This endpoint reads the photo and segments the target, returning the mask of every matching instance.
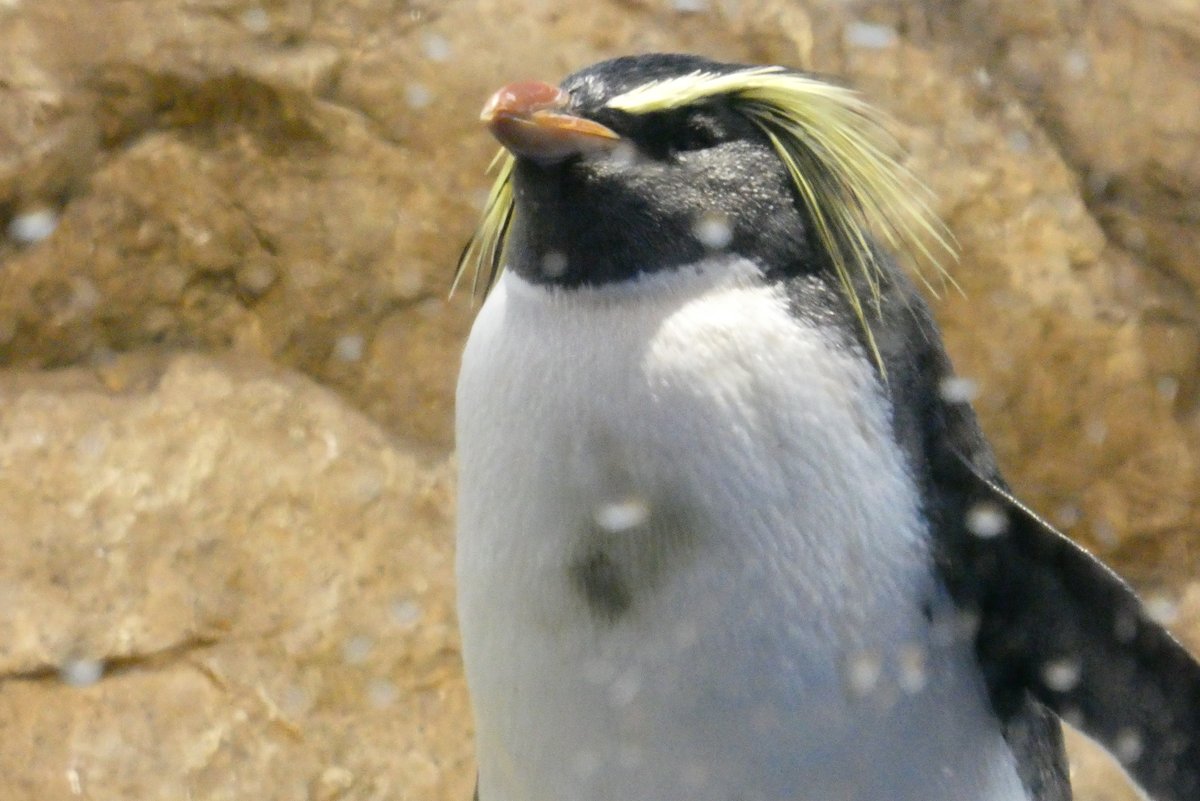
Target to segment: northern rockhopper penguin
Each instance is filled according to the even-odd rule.
[[[1059,718],[1067,718],[1114,753],[1137,782],[1157,801],[1200,800],[1200,668],[1118,577],[1011,496],[967,400],[950,391],[954,373],[926,304],[892,256],[938,260],[949,238],[924,202],[924,190],[897,161],[879,115],[851,91],[792,69],[719,63],[684,55],[647,55],[606,60],[553,85],[527,81],[502,87],[485,105],[482,119],[503,147],[481,224],[464,253],[459,272],[489,290],[466,345],[457,392],[458,502],[457,577],[464,658],[475,718],[480,801],[1060,801],[1071,798]]]

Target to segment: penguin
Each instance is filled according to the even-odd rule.
[[[1060,721],[1065,719],[1105,746],[1155,801],[1200,799],[1200,667],[1115,574],[1013,497],[955,375],[930,310],[897,258],[941,261],[952,240],[925,203],[926,192],[898,161],[882,115],[846,87],[786,67],[720,63],[686,54],[619,57],[575,72],[557,86],[535,80],[509,84],[490,97],[480,118],[500,144],[494,184],[455,278],[487,293],[465,345],[457,389],[457,598],[464,664],[475,722],[478,801],[1068,801],[1071,792]]]

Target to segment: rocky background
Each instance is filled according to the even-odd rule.
[[[468,298],[446,299],[453,264],[479,210],[492,143],[475,122],[481,101],[502,82],[525,77],[552,79],[605,56],[648,50],[687,50],[727,59],[784,63],[843,76],[896,116],[899,136],[960,243],[959,285],[935,303],[950,346],[1013,483],[1030,503],[1120,568],[1150,597],[1152,610],[1200,649],[1200,304],[1200,0],[807,0],[266,0],[0,0],[0,799],[468,799],[473,780],[468,713],[452,613],[452,393],[459,351],[474,311]],[[1130,800],[1112,764],[1075,741],[1080,801]]]

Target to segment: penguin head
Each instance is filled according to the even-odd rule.
[[[689,55],[654,54],[609,59],[568,76],[559,86],[533,81],[509,84],[490,97],[480,117],[503,147],[494,163],[499,168],[480,226],[460,259],[459,277],[472,270],[489,285],[503,267],[534,283],[572,288],[632,281],[650,273],[678,269],[720,254],[752,260],[767,275],[790,276],[811,273],[837,287],[870,338],[867,308],[891,265],[876,241],[897,251],[929,255],[926,242],[947,247],[948,237],[924,201],[924,189],[898,161],[883,117],[848,89],[784,67],[720,63]]]
[[[506,236],[506,266],[531,282],[573,287],[619,282],[696,263],[717,252],[748,256],[763,265],[803,264],[810,260],[804,222],[785,168],[762,131],[722,93],[663,108],[628,110],[613,102],[653,83],[694,74],[725,75],[740,68],[690,57],[659,56],[626,58],[605,62],[570,76],[557,88],[535,83],[516,84],[498,91],[483,113],[493,133],[515,158],[512,172],[513,218]]]

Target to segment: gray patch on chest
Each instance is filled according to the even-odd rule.
[[[572,589],[584,602],[591,617],[604,624],[613,624],[631,614],[674,572],[686,567],[701,538],[702,525],[697,509],[677,493],[658,492],[648,497],[626,492],[620,501],[596,506],[575,538],[578,543],[576,554],[567,565],[568,580]]]
[[[593,617],[613,623],[628,611],[632,602],[631,591],[627,577],[605,550],[597,547],[569,566],[569,573],[572,584],[586,602]]]

